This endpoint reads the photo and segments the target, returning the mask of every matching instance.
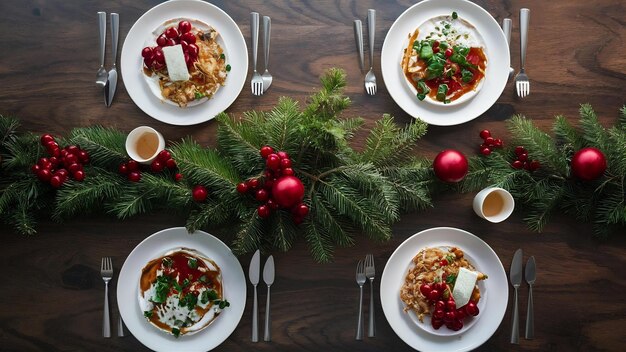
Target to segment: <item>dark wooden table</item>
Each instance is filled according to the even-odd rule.
[[[626,345],[626,283],[623,270],[626,265],[626,236],[622,233],[600,242],[592,237],[591,226],[565,216],[556,216],[540,235],[527,230],[518,213],[499,225],[478,219],[471,209],[472,194],[451,194],[437,197],[434,209],[405,215],[395,226],[393,240],[379,244],[360,237],[355,247],[337,250],[333,264],[315,264],[303,240],[287,253],[275,253],[277,277],[273,290],[273,342],[251,344],[251,303],[247,306],[238,328],[217,350],[398,351],[411,350],[391,329],[377,300],[377,337],[354,341],[358,288],[353,279],[356,259],[373,251],[379,275],[392,251],[410,235],[430,227],[454,226],[477,234],[495,250],[507,271],[515,248],[537,258],[538,276],[535,290],[536,338],[510,345],[510,308],[496,332],[479,350],[490,351],[528,350],[553,351],[623,350]],[[172,141],[190,135],[202,145],[215,145],[216,122],[186,127],[169,126],[148,117],[132,102],[121,81],[112,108],[104,107],[102,93],[93,83],[97,64],[97,11],[120,13],[120,45],[136,19],[161,1],[149,0],[85,1],[2,0],[0,10],[0,113],[19,117],[25,131],[64,134],[74,127],[99,124],[129,131],[139,125],[152,125]],[[23,238],[4,225],[0,231],[2,237],[0,267],[0,350],[88,350],[135,351],[145,349],[133,336],[101,338],[103,286],[98,272],[101,256],[112,256],[117,274],[130,251],[147,236],[159,230],[184,224],[182,217],[160,213],[120,221],[104,216],[81,216],[64,224],[42,221],[35,236]],[[443,148],[457,148],[469,154],[475,153],[481,128],[506,137],[504,121],[513,114],[525,114],[547,130],[557,113],[575,121],[580,103],[591,102],[605,126],[613,124],[626,97],[625,4],[615,0],[531,2],[478,0],[499,22],[506,17],[513,18],[512,65],[519,67],[519,7],[532,7],[527,68],[532,84],[530,96],[523,100],[516,99],[511,82],[493,107],[477,119],[457,127],[432,127],[418,145],[418,152],[431,158]],[[375,72],[381,78],[379,60],[383,39],[395,19],[414,2],[408,1],[238,1],[214,1],[236,21],[250,44],[249,14],[252,10],[273,17],[272,62],[274,85],[263,97],[252,97],[247,84],[228,112],[237,116],[250,109],[269,110],[282,95],[302,100],[319,87],[318,78],[328,67],[341,67],[348,72],[347,94],[354,102],[345,114],[365,117],[368,128],[387,111],[402,125],[412,121],[393,101],[382,83],[375,97],[364,94],[354,48],[352,19],[365,19],[368,7],[378,9]],[[520,290],[520,315],[526,315],[527,286]],[[250,255],[239,258],[246,273]],[[109,43],[106,62],[110,62]]]

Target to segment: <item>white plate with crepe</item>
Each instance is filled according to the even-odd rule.
[[[159,121],[174,125],[195,125],[212,119],[218,114],[227,109],[238,97],[244,85],[248,70],[247,47],[243,36],[238,26],[229,15],[214,5],[203,1],[193,0],[178,0],[165,2],[156,6],[148,11],[137,20],[129,32],[124,42],[121,55],[121,72],[127,92],[136,105],[147,114]],[[141,51],[145,45],[147,39],[153,37],[153,31],[162,26],[164,22],[177,18],[184,18],[200,21],[214,27],[219,34],[218,42],[223,49],[227,62],[231,68],[226,79],[225,83],[209,101],[193,106],[182,108],[165,102],[154,95],[146,82],[142,68],[142,60]]]
[[[380,288],[380,294],[383,311],[391,327],[402,340],[413,348],[422,351],[467,351],[477,348],[490,338],[500,325],[506,311],[508,300],[508,284],[506,274],[501,262],[496,254],[484,241],[472,234],[463,230],[447,227],[439,227],[422,231],[408,238],[393,253],[386,264],[381,279]],[[463,250],[473,264],[476,269],[488,275],[488,279],[484,281],[481,294],[486,304],[481,308],[480,317],[472,327],[459,334],[444,336],[430,333],[428,329],[419,328],[409,314],[404,312],[404,304],[400,298],[400,290],[413,258],[423,247],[455,246]]]
[[[189,234],[184,227],[179,227],[162,230],[148,237],[135,247],[126,260],[120,272],[117,287],[117,297],[120,313],[127,328],[137,339],[147,347],[156,351],[208,351],[218,346],[235,330],[244,312],[246,301],[246,285],[245,278],[241,265],[228,246],[215,237],[205,232],[199,231]],[[192,335],[184,335],[178,338],[158,329],[147,321],[139,304],[138,296],[140,279],[144,266],[153,259],[159,257],[172,250],[181,247],[193,249],[211,259],[220,267],[221,271],[224,296],[230,303],[208,327]]]
[[[479,6],[471,2],[463,0],[426,0],[414,5],[401,14],[391,27],[386,36],[381,53],[381,69],[386,88],[393,99],[405,112],[415,118],[419,118],[429,124],[443,126],[458,125],[469,121],[481,115],[495,103],[503,91],[508,79],[510,63],[509,49],[504,35],[499,25],[489,13]],[[433,18],[450,15],[456,11],[459,17],[473,25],[484,41],[486,48],[488,62],[484,80],[480,88],[472,98],[457,104],[435,104],[425,101],[419,101],[406,80],[401,64],[404,51],[408,44],[409,35],[414,32],[417,27]]]

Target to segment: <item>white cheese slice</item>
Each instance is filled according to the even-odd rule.
[[[458,275],[455,282],[454,287],[452,294],[456,304],[456,308],[460,308],[468,303],[472,295],[477,279],[478,275],[476,272],[468,270],[464,268],[460,268]]]
[[[182,46],[180,44],[172,46],[163,47],[163,52],[168,73],[169,77],[171,81],[185,81],[189,79],[189,75],[185,60],[183,51]]]

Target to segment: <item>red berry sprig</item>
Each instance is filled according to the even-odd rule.
[[[176,161],[172,157],[170,151],[163,149],[157,156],[150,165],[150,170],[155,173],[159,173],[166,169],[175,170],[177,167]],[[141,178],[141,166],[136,160],[130,160],[119,165],[118,172],[122,175],[126,176],[129,181],[134,182],[139,182]],[[173,178],[178,182],[182,181],[183,175],[177,172]]]
[[[203,202],[207,199],[208,195],[208,190],[202,185],[197,185],[193,188],[192,193],[192,198],[197,202]]]
[[[493,138],[490,131],[485,129],[480,132],[479,135],[483,140],[483,143],[480,145],[479,150],[481,154],[486,156],[490,154],[494,148],[502,148],[504,144],[502,140],[498,138]]]
[[[525,169],[529,171],[535,171],[541,167],[539,160],[529,160],[528,151],[522,146],[518,146],[513,150],[516,156],[516,160],[511,163],[511,166],[516,169]]]
[[[308,206],[301,201],[304,195],[304,187],[299,179],[294,176],[294,172],[292,168],[292,162],[287,152],[281,151],[276,152],[271,146],[263,146],[260,150],[261,157],[265,159],[266,167],[263,177],[253,178],[240,183],[236,186],[237,192],[241,194],[250,194],[254,196],[255,200],[262,203],[257,209],[258,216],[262,218],[266,218],[270,216],[272,212],[281,209],[290,209],[294,223],[300,224],[309,211]]]
[[[86,176],[83,168],[84,164],[89,163],[90,159],[88,152],[75,145],[71,145],[61,148],[52,135],[48,134],[43,134],[40,139],[41,144],[46,148],[49,158],[44,157],[40,158],[37,163],[31,167],[32,172],[43,182],[49,183],[53,188],[60,188],[67,180],[70,176],[75,180],[80,182],[84,180]]]

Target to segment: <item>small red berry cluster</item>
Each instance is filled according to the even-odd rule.
[[[481,144],[479,149],[480,153],[486,156],[491,154],[492,150],[495,148],[503,148],[503,141],[498,138],[493,138],[490,131],[485,129],[481,131],[479,135],[483,139],[483,143]]]
[[[534,171],[540,168],[540,163],[538,160],[534,160],[530,161],[527,150],[522,146],[517,146],[514,150],[515,156],[516,154],[517,159],[512,162],[511,166],[516,169],[525,169],[529,171]]]
[[[260,149],[260,153],[266,164],[266,168],[262,177],[253,178],[240,183],[236,186],[237,191],[241,194],[251,193],[256,200],[263,203],[257,209],[258,217],[265,218],[270,216],[272,212],[283,207],[274,197],[272,190],[275,184],[280,181],[280,177],[293,176],[292,162],[287,152],[281,151],[275,152],[273,148],[269,146],[264,146]],[[300,202],[291,208],[293,219],[296,224],[300,224],[308,213],[310,208],[305,204]],[[281,199],[280,195],[276,195]]]
[[[155,173],[162,172],[166,168],[174,171],[177,167],[176,161],[172,157],[170,151],[163,149],[157,156],[150,165],[150,170]],[[130,160],[119,165],[118,171],[121,175],[125,175],[130,182],[139,182],[141,178],[141,168],[139,163],[134,160]],[[178,181],[182,180],[182,174],[176,172],[175,176],[175,180]]]
[[[463,328],[465,317],[476,316],[480,313],[476,302],[471,300],[464,306],[457,308],[456,303],[452,295],[450,286],[446,283],[444,277],[444,282],[430,283],[432,284],[424,283],[420,285],[420,293],[435,307],[432,311],[431,322],[432,327],[437,330],[445,325],[449,330],[457,331]]]
[[[84,180],[86,175],[83,169],[83,165],[89,163],[90,159],[88,152],[75,145],[70,145],[61,149],[53,136],[49,134],[43,134],[40,139],[41,143],[47,150],[49,157],[43,157],[39,159],[37,163],[31,167],[32,172],[43,182],[48,182],[53,188],[59,188],[66,182],[69,175],[75,180],[80,182]]]

